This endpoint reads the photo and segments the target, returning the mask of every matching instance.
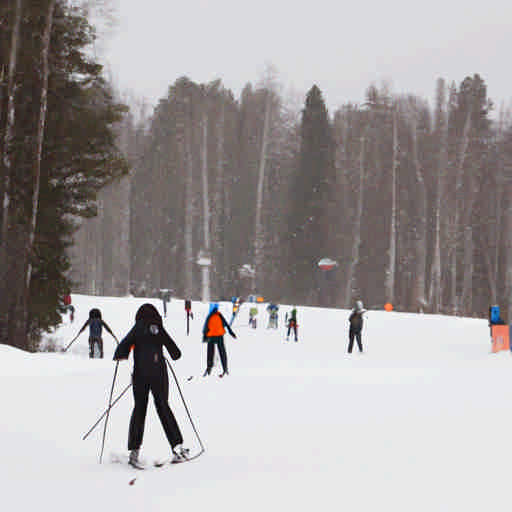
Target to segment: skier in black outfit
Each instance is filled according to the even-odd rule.
[[[363,352],[362,341],[363,315],[366,311],[363,307],[363,303],[361,301],[357,301],[355,307],[352,311],[349,318],[350,327],[349,332],[349,340],[348,353],[352,353],[354,338],[355,336],[358,346],[359,350],[361,353]]]
[[[89,317],[80,330],[78,334],[79,336],[89,325],[89,357],[94,359],[94,347],[97,343],[101,359],[104,355],[103,349],[102,330],[103,326],[112,336],[118,342],[116,337],[110,328],[102,318],[100,309],[94,308],[89,311]]]
[[[114,356],[115,361],[127,359],[132,348],[134,352],[134,367],[132,376],[134,399],[134,405],[129,428],[128,448],[130,452],[129,463],[135,466],[139,465],[139,452],[142,441],[149,394],[150,390],[153,396],[155,407],[173,452],[172,462],[180,462],[186,459],[189,450],[182,447],[183,439],[178,425],[168,403],[168,397],[169,385],[166,364],[162,347],[165,346],[172,359],[177,361],[181,356],[181,352],[162,325],[162,319],[156,308],[150,304],[144,304],[137,311],[135,325],[124,338],[116,349]]]

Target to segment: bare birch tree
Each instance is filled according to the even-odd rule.
[[[0,150],[4,151],[0,158],[0,166],[3,170],[2,224],[0,234],[0,309],[5,313],[0,316],[0,343],[6,343],[8,336],[9,311],[8,302],[9,294],[7,293],[8,283],[6,278],[10,270],[9,240],[8,240],[10,216],[11,196],[12,149],[16,118],[15,113],[16,74],[22,10],[22,0],[16,0],[14,15],[14,21],[11,34],[11,41],[7,77],[7,98],[6,125],[4,131],[4,140],[0,142]]]
[[[412,142],[412,155],[417,185],[417,204],[418,208],[417,219],[417,223],[415,227],[416,237],[415,236],[416,246],[414,288],[413,296],[414,306],[418,311],[423,311],[426,304],[426,272],[427,250],[427,192],[421,163],[419,159],[418,142],[418,106],[415,104],[409,104],[408,109],[408,119],[411,132]]]
[[[394,303],[395,276],[396,264],[397,242],[397,214],[398,210],[397,205],[397,170],[399,162],[399,149],[397,111],[398,105],[395,105],[392,112],[393,152],[391,174],[392,197],[390,227],[389,254],[389,260],[385,278],[385,289],[387,301]]]
[[[463,186],[464,166],[469,145],[469,138],[471,126],[471,110],[468,110],[463,130],[462,139],[458,153],[456,174],[455,193],[456,200],[453,227],[453,234],[451,242],[451,262],[450,266],[451,276],[451,302],[454,314],[458,314],[460,305],[459,298],[457,292],[457,256],[458,238],[460,231],[460,225],[461,211],[463,207]]]
[[[257,192],[256,201],[254,252],[254,267],[255,271],[253,279],[253,292],[256,291],[256,286],[259,286],[262,280],[262,270],[264,259],[264,232],[262,219],[263,201],[263,195],[265,175],[265,169],[267,157],[267,150],[269,137],[269,133],[271,110],[271,91],[266,89],[264,120],[258,172]]]
[[[193,291],[193,266],[194,262],[193,245],[194,184],[194,166],[192,152],[193,141],[192,139],[193,129],[192,125],[193,121],[191,113],[190,102],[191,98],[187,96],[185,99],[185,135],[184,139],[185,155],[185,216],[184,223],[185,269],[185,280],[184,284],[186,296],[190,296]]]
[[[207,258],[210,258],[210,211],[209,202],[208,171],[208,114],[205,112],[202,119],[202,188],[203,210],[203,233],[204,253]],[[202,277],[202,298],[203,302],[209,302],[210,298],[209,267],[208,263],[201,265]]]
[[[439,80],[437,94],[437,129],[439,141],[439,149],[438,166],[436,178],[436,189],[434,213],[435,222],[434,231],[433,257],[430,288],[429,298],[429,302],[434,313],[440,312],[442,308],[441,268],[441,215],[442,199],[444,191],[444,177],[448,163],[448,124],[445,109],[446,104],[445,89],[445,85],[443,80]]]
[[[220,97],[221,105],[218,119],[215,127],[216,137],[216,175],[213,187],[214,188],[212,210],[212,242],[213,268],[216,276],[224,275],[224,270],[222,267],[225,261],[222,240],[222,219],[229,216],[229,212],[225,210],[228,206],[228,201],[224,201],[224,188],[225,184],[224,171],[225,156],[224,155],[224,139],[226,102],[224,96],[224,92],[220,91]],[[215,278],[215,287],[223,288],[223,283],[219,283]]]
[[[42,39],[41,60],[41,92],[39,108],[39,115],[37,125],[36,143],[33,166],[34,170],[33,172],[32,209],[27,242],[26,253],[28,258],[25,285],[27,294],[30,284],[32,269],[32,265],[30,259],[35,237],[38,209],[41,174],[41,165],[47,106],[49,69],[49,55],[50,39],[56,0],[50,0]]]
[[[366,140],[368,129],[366,129],[361,139],[359,162],[359,181],[357,205],[353,231],[354,233],[351,256],[348,267],[344,302],[346,308],[351,306],[353,282],[356,268],[359,263],[361,239],[361,229],[363,213],[363,206],[365,179],[365,152]]]
[[[506,263],[505,278],[505,296],[508,300],[508,305],[507,318],[512,320],[512,243],[512,199],[512,185],[508,184],[505,188],[505,191],[509,199],[508,200],[506,208],[504,212],[505,237],[505,253],[504,258]]]
[[[15,94],[16,90],[15,75],[16,73],[22,9],[22,0],[16,0],[14,20],[11,36],[11,43],[7,79],[7,109],[6,124],[4,136],[2,161],[4,168],[3,184],[4,188],[4,195],[2,203],[2,223],[1,238],[2,248],[4,251],[7,241],[7,234],[9,219],[10,193],[10,181],[12,169],[11,155],[15,121]],[[2,261],[2,268],[6,268],[5,261]]]

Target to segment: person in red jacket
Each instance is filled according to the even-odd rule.
[[[210,306],[210,310],[205,322],[203,329],[203,342],[207,342],[207,367],[203,375],[203,377],[210,375],[213,365],[215,345],[217,345],[223,369],[223,373],[218,376],[222,377],[228,374],[227,354],[224,343],[224,338],[225,330],[227,329],[231,336],[236,339],[236,335],[235,334],[224,317],[218,310],[218,304],[213,302]]]

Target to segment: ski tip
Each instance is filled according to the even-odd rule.
[[[187,381],[191,381],[193,378],[193,376],[189,376],[187,379]]]
[[[134,478],[129,481],[129,485],[132,486],[133,486],[137,478],[136,477]]]

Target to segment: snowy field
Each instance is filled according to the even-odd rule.
[[[225,335],[231,375],[219,380],[217,367],[210,378],[203,378],[207,347],[201,343],[201,330],[208,305],[193,303],[194,319],[187,337],[183,300],[171,300],[164,324],[184,354],[172,364],[206,451],[199,459],[186,464],[142,471],[110,462],[110,453],[126,453],[128,423],[133,400],[129,391],[112,410],[108,426],[103,465],[98,463],[103,423],[84,441],[82,437],[106,408],[116,364],[111,359],[116,342],[104,332],[105,360],[88,360],[88,335],[85,331],[67,353],[30,354],[0,345],[1,460],[0,495],[1,511],[97,512],[102,511],[319,511],[326,510],[411,512],[420,511],[511,511],[512,358],[509,351],[491,355],[487,320],[368,311],[363,334],[364,354],[347,354],[348,310],[298,308],[299,343],[285,341],[283,318],[290,307],[281,306],[279,330],[266,329],[265,305],[260,305],[258,330],[248,328],[248,304],[244,304],[233,327],[239,339]],[[66,322],[50,338],[65,347],[87,319],[89,309],[96,306],[120,340],[132,327],[136,310],[146,300],[130,298],[101,298],[74,295],[75,322]],[[150,460],[170,453],[151,399],[142,452]],[[188,445],[194,453],[200,449],[171,375],[170,401]],[[129,384],[132,359],[120,364],[114,397]],[[223,302],[220,309],[229,321],[232,306]],[[162,311],[162,302],[156,299],[151,301]]]

